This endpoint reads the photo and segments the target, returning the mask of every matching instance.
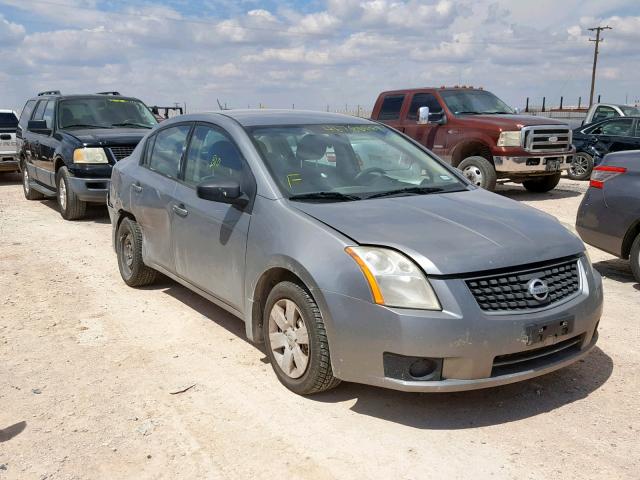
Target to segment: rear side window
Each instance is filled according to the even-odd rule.
[[[33,117],[33,120],[42,120],[43,118],[44,112],[46,108],[48,102],[43,100],[38,103],[35,113]]]
[[[399,119],[402,106],[404,101],[405,95],[404,94],[400,95],[389,95],[384,98],[378,118],[380,120],[390,120]]]
[[[406,119],[417,120],[417,113],[419,108],[425,106],[429,108],[430,115],[436,115],[444,113],[442,107],[434,95],[430,93],[418,93],[413,96],[409,111]]]
[[[18,124],[18,120],[15,115],[11,112],[0,112],[0,129],[16,129]]]
[[[151,170],[171,178],[177,178],[179,173],[182,156],[185,149],[187,139],[191,126],[189,125],[180,125],[167,128],[157,133],[148,166]]]
[[[25,105],[23,109],[20,117],[19,124],[22,129],[26,129],[35,105],[35,100],[29,100]]]
[[[602,120],[614,117],[619,115],[614,108],[604,106],[597,107],[591,122],[596,122]]]

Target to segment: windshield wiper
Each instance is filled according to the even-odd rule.
[[[480,112],[474,111],[456,111],[455,114],[480,114]]]
[[[289,197],[289,200],[299,201],[310,200],[323,200],[346,201],[351,201],[360,200],[363,198],[355,195],[345,194],[338,192],[325,191],[323,192],[317,192],[301,194],[294,195]]]
[[[481,113],[484,114],[513,114],[513,112],[499,111],[485,111]]]
[[[125,122],[121,123],[115,123],[111,125],[114,127],[121,127],[128,126],[142,128],[151,129],[152,125],[145,124],[141,123],[129,122]]]
[[[382,192],[370,195],[366,199],[378,198],[392,196],[396,195],[413,194],[419,195],[424,194],[428,194],[440,192],[444,191],[444,189],[440,187],[407,187],[404,188]]]
[[[73,124],[71,125],[67,125],[62,127],[62,129],[77,128],[105,128],[109,129],[113,127],[106,125],[102,125],[82,124]]]

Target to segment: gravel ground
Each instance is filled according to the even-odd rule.
[[[170,280],[138,291],[126,287],[120,278],[110,242],[110,225],[105,209],[95,208],[87,221],[62,221],[53,201],[25,201],[17,175],[3,175],[0,186],[0,479],[310,478],[472,479],[541,479],[638,479],[640,450],[639,350],[640,286],[634,282],[628,264],[591,248],[592,261],[604,277],[605,303],[598,347],[585,360],[558,372],[523,383],[481,391],[452,394],[409,394],[345,383],[335,391],[307,398],[296,396],[280,386],[262,350],[246,340],[242,322]],[[501,187],[500,193],[545,211],[571,226],[587,184],[565,180],[550,194],[532,195],[516,185]],[[171,393],[195,385],[183,393]]]

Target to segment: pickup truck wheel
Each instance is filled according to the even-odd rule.
[[[62,217],[67,220],[72,220],[81,219],[86,214],[86,202],[79,200],[74,191],[70,188],[69,179],[70,175],[66,167],[61,167],[57,174],[57,200]]]
[[[31,181],[27,167],[24,161],[21,166],[22,180],[23,189],[24,195],[27,200],[41,200],[45,197],[41,192],[36,191],[31,188]]]
[[[494,191],[496,186],[497,176],[494,166],[486,159],[480,156],[472,156],[466,158],[459,164],[458,168],[471,183],[489,191]]]
[[[574,180],[586,180],[590,178],[594,164],[594,160],[592,156],[588,154],[583,152],[578,152],[574,157],[571,166],[568,171],[568,177]]]
[[[271,291],[267,299],[264,311],[263,325],[268,357],[276,375],[282,384],[293,392],[302,395],[313,394],[335,388],[341,381],[333,376],[331,365],[328,340],[320,309],[308,291],[297,284],[289,281],[285,281],[276,285]]]
[[[158,272],[145,265],[142,258],[142,245],[143,239],[142,232],[138,223],[130,218],[124,218],[119,225],[116,236],[116,250],[119,269],[122,278],[126,284],[132,287],[140,287],[152,284],[157,278]]]
[[[557,186],[559,182],[561,177],[561,173],[539,177],[535,177],[528,180],[523,181],[523,186],[528,190],[532,192],[541,193],[547,192],[553,189]]]
[[[640,284],[640,234],[638,234],[635,239],[632,245],[630,253],[630,262],[633,274],[636,281]]]

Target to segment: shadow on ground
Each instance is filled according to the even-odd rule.
[[[615,281],[623,283],[637,283],[633,275],[629,261],[617,258],[601,261],[594,263],[593,266],[604,278],[608,278]]]
[[[0,172],[0,186],[11,185],[21,184],[21,175],[18,173],[13,173]]]
[[[72,220],[72,222],[87,223],[89,222],[101,224],[110,224],[110,219],[106,205],[94,204],[88,204],[85,216],[81,219],[77,220]],[[40,200],[41,204],[46,206],[55,211],[57,215],[60,215],[56,198],[50,199]]]
[[[495,193],[520,201],[543,201],[553,199],[562,199],[580,196],[583,195],[584,191],[558,187],[549,192],[543,193],[534,193],[530,192],[520,185],[512,184],[498,186]]]
[[[17,423],[3,429],[0,429],[0,443],[6,442],[10,440],[24,431],[27,425],[25,421],[22,421]]]

